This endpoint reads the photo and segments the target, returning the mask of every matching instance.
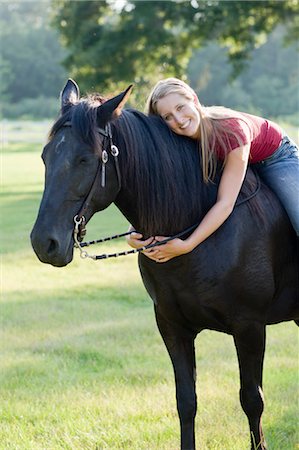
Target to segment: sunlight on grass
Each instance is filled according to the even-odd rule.
[[[3,174],[1,198],[1,269],[2,273],[0,347],[1,352],[0,369],[0,449],[7,450],[103,450],[179,450],[179,423],[176,408],[174,380],[170,360],[156,326],[152,304],[142,284],[135,255],[122,258],[98,262],[82,260],[76,251],[72,264],[60,269],[40,263],[31,249],[29,237],[37,212],[42,190],[43,168],[39,154],[41,144],[21,144],[17,142],[8,145],[2,156],[5,166]],[[238,365],[232,338],[215,332],[203,331],[196,340],[198,409],[196,424],[197,446],[202,450],[244,450],[249,448],[249,436],[246,418],[239,403],[239,380]],[[298,440],[297,426],[298,416],[295,399],[298,394],[298,363],[296,356],[299,332],[292,322],[268,328],[264,381],[266,404],[264,416],[265,432],[270,450],[295,450]],[[87,240],[127,230],[128,224],[114,206],[95,216],[89,224]],[[93,254],[128,248],[124,239],[92,249]]]

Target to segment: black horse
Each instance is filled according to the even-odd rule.
[[[181,428],[181,449],[195,449],[194,422],[196,410],[194,339],[205,328],[233,335],[240,368],[240,401],[249,422],[252,448],[266,449],[261,424],[263,408],[262,379],[266,325],[298,319],[298,264],[296,238],[284,211],[278,201],[266,186],[261,183],[258,194],[247,201],[240,201],[227,221],[212,235],[190,253],[160,265],[139,253],[139,265],[144,284],[153,301],[157,324],[173,364],[175,376],[177,404]],[[113,201],[131,224],[145,236],[158,235],[173,235],[199,222],[216,199],[217,183],[202,183],[199,152],[195,141],[173,134],[159,117],[148,117],[134,110],[121,111],[131,89],[105,102],[97,96],[79,99],[79,88],[69,79],[62,93],[61,113],[50,133],[49,143],[44,147],[43,158],[46,167],[45,188],[37,219],[31,234],[33,247],[40,261],[61,267],[72,261],[74,242],[73,234],[74,219],[84,204],[84,215],[87,222],[96,211],[106,209]],[[254,177],[249,169],[242,191],[251,184],[255,184]],[[112,143],[119,148],[119,157],[112,157],[110,153]],[[102,164],[103,146],[108,152],[108,162]]]

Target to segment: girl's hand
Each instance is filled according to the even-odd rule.
[[[166,262],[173,258],[192,251],[192,249],[186,241],[176,238],[160,246],[147,250],[142,252],[149,258],[157,262],[161,263]],[[160,236],[155,236],[155,241],[160,242],[167,238],[166,237]]]
[[[132,247],[136,249],[137,249],[150,244],[154,242],[154,238],[152,237],[149,238],[145,240],[142,240],[142,234],[136,232],[132,232],[131,234],[126,237],[127,243]]]

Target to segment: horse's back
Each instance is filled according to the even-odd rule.
[[[161,264],[156,264],[144,257],[140,261],[141,272],[147,289],[160,311],[177,322],[181,316],[184,323],[192,329],[212,328],[231,333],[233,323],[238,319],[272,323],[298,318],[298,255],[296,249],[296,237],[284,210],[275,195],[261,182],[255,196],[245,201],[241,200],[225,223],[212,235],[190,253]],[[250,174],[252,187],[255,191],[254,175]]]

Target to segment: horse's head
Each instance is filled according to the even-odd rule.
[[[79,100],[79,89],[74,81],[69,79],[61,94],[61,111],[60,116],[51,130],[49,141],[43,151],[42,156],[45,166],[45,187],[37,219],[31,234],[31,240],[33,248],[39,259],[43,262],[58,266],[64,266],[72,260],[74,239],[73,240],[74,218],[83,208],[86,221],[97,211],[104,209],[114,201],[120,189],[120,185],[114,159],[110,153],[111,147],[110,133],[108,125],[112,118],[120,114],[121,110],[131,91],[131,86],[125,91],[113,98],[106,101],[97,96]],[[105,171],[105,184],[103,177],[101,184],[102,171],[103,149],[108,152],[108,161],[104,163]],[[92,188],[92,195],[88,194]]]

